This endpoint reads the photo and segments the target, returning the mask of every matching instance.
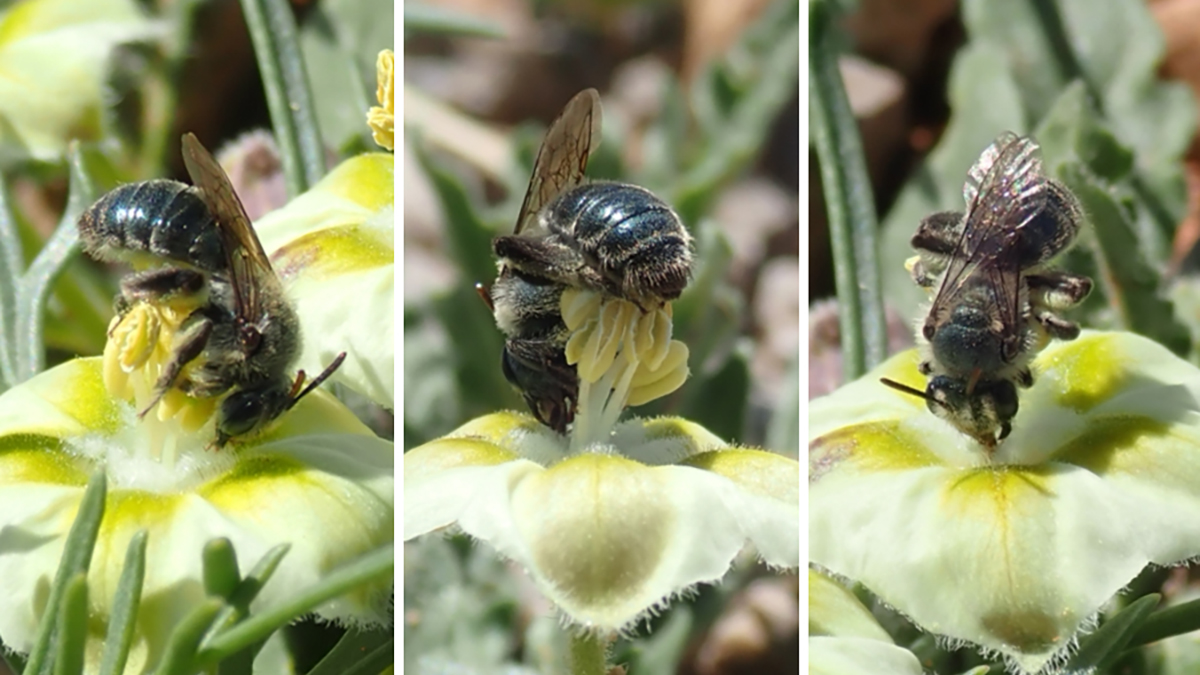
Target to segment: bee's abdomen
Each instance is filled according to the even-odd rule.
[[[588,265],[600,271],[623,295],[646,296],[667,300],[677,298],[689,281],[691,270],[691,238],[678,217],[668,205],[648,190],[632,185],[617,183],[596,183],[578,187],[563,194],[553,206],[556,217],[551,220],[564,229],[560,235],[571,240]]]
[[[208,272],[221,272],[227,267],[222,243],[212,213],[194,188],[175,181],[165,180],[151,180],[121,186],[109,192],[82,214],[78,226],[84,249],[95,258],[108,261],[128,260],[134,254],[142,252],[190,265]]]

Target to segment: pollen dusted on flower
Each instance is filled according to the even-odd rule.
[[[373,138],[376,143],[390,151],[394,151],[394,55],[393,50],[384,50],[380,52],[377,61],[377,99],[381,105],[371,107],[367,114],[367,121],[372,131]]]

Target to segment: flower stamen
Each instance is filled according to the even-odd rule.
[[[623,410],[630,405],[640,405],[673,392],[681,386],[689,374],[687,365],[688,349],[683,343],[672,339],[672,313],[670,303],[646,312],[630,301],[579,289],[567,289],[563,294],[561,305],[563,320],[571,334],[565,348],[567,363],[575,365],[579,380],[579,399],[571,440],[572,451],[600,443],[606,443]]]

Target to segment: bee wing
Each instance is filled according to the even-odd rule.
[[[601,110],[598,92],[590,88],[578,93],[570,100],[548,129],[537,154],[531,178],[516,223],[514,234],[519,234],[532,223],[543,206],[567,190],[583,182],[585,170],[590,152],[599,145],[601,130]]]
[[[965,224],[933,305],[933,312],[945,312],[956,305],[969,280],[981,276],[994,293],[1005,342],[1019,340],[1020,300],[1020,261],[1018,245],[1021,229],[1040,213],[1046,203],[1047,185],[1036,141],[1006,132],[990,147],[972,169],[965,192],[972,192]]]
[[[262,317],[261,288],[268,284],[278,284],[278,279],[241,203],[223,169],[192,133],[183,135],[183,158],[187,169],[202,198],[216,217],[230,272],[237,316],[251,324],[257,324]]]

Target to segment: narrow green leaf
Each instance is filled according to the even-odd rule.
[[[210,598],[203,601],[186,616],[175,628],[170,637],[162,659],[155,671],[156,675],[191,675],[201,670],[196,663],[196,652],[201,641],[224,604],[220,598]]]
[[[346,675],[351,671],[347,670],[348,664],[370,663],[375,665],[371,658],[377,651],[386,648],[390,659],[395,640],[389,631],[361,631],[352,629],[347,631],[334,647],[307,675]],[[381,671],[382,666],[368,672],[377,673]]]
[[[1161,598],[1159,594],[1150,594],[1135,601],[1109,619],[1097,630],[1083,639],[1078,650],[1068,662],[1067,670],[1073,672],[1081,672],[1106,665],[1118,657],[1135,633],[1143,624]]]
[[[239,585],[241,580],[237,560],[236,553],[230,540],[226,538],[217,538],[207,542],[202,552],[202,561],[204,585],[208,595],[228,600]]]
[[[224,629],[237,623],[249,614],[249,606],[276,570],[283,558],[290,549],[290,544],[281,544],[274,547],[265,554],[245,578],[240,580],[227,598],[227,603],[213,623],[213,629],[205,639],[204,647]]]
[[[241,4],[254,47],[263,82],[276,139],[279,145],[285,178],[290,196],[295,197],[316,183],[325,173],[324,153],[308,79],[297,39],[295,23],[290,4],[285,0],[242,0]]]
[[[1200,630],[1200,599],[1161,609],[1151,615],[1136,631],[1130,639],[1129,644],[1130,648],[1147,644],[1170,637]]]
[[[55,577],[50,589],[44,617],[40,625],[24,671],[29,674],[50,673],[49,654],[56,637],[56,623],[54,618],[58,615],[68,583],[75,575],[87,572],[104,512],[106,495],[106,477],[101,469],[92,475],[82,496],[77,514],[65,541],[63,551]]]
[[[86,648],[88,609],[88,588],[86,571],[72,576],[63,593],[63,601],[59,607],[54,670],[55,675],[75,675],[82,672]]]
[[[394,568],[394,544],[388,544],[329,574],[323,581],[312,587],[299,591],[289,602],[257,615],[250,617],[211,640],[199,654],[197,664],[202,667],[207,667],[267,637],[276,630],[331,599],[335,598],[357,587],[392,575]]]
[[[389,638],[386,643],[367,653],[343,671],[345,675],[376,675],[395,663],[395,651],[394,638]]]
[[[24,260],[20,236],[8,205],[7,182],[0,173],[0,392],[18,383],[16,363],[19,351],[17,343],[17,292],[20,278],[24,268]]]
[[[138,530],[130,540],[114,598],[105,640],[105,646],[100,669],[100,675],[121,675],[124,671],[133,637],[144,582],[146,553],[148,535],[146,530]]]
[[[78,142],[73,142],[69,150],[70,184],[67,206],[54,233],[46,242],[22,277],[18,292],[17,319],[18,370],[16,374],[20,381],[26,380],[43,370],[45,361],[43,333],[45,307],[52,284],[62,274],[69,259],[75,252],[78,239],[76,220],[94,200],[94,185],[84,165]]]
[[[845,381],[851,381],[884,359],[887,351],[886,324],[883,309],[877,242],[878,230],[872,193],[856,121],[848,101],[838,66],[838,56],[833,39],[834,21],[828,2],[817,0],[810,4],[810,122],[812,139],[817,152],[833,251],[835,278],[838,297]]]

